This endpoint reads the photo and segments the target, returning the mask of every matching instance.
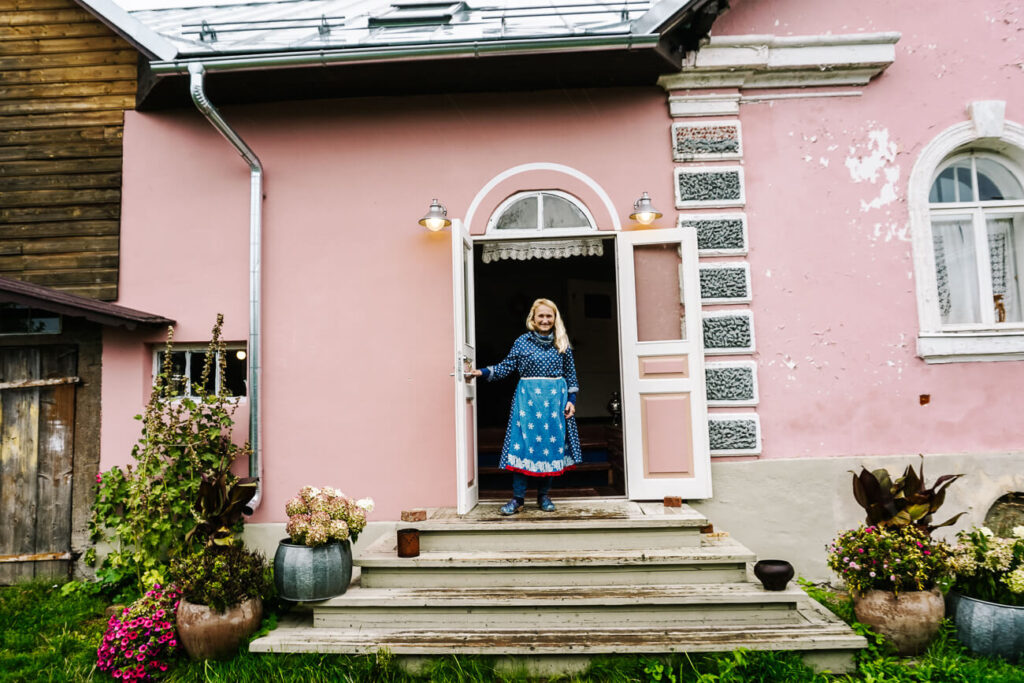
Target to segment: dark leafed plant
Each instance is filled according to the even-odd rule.
[[[190,543],[195,538],[203,540],[207,546],[213,545],[226,546],[234,543],[234,530],[242,520],[243,514],[253,514],[248,504],[257,492],[257,478],[237,478],[226,470],[209,473],[202,473],[194,507],[196,525],[186,534],[186,542]]]
[[[183,598],[189,602],[210,607],[222,612],[249,599],[267,597],[272,585],[271,571],[263,555],[257,551],[251,551],[239,545],[208,546],[171,561],[170,575],[181,590]]]
[[[932,514],[943,505],[947,487],[963,475],[942,475],[928,488],[925,483],[922,460],[919,470],[915,472],[912,465],[908,465],[902,476],[894,481],[885,469],[870,471],[863,467],[859,474],[853,472],[853,491],[856,501],[867,513],[866,521],[867,525],[890,526],[915,525],[929,534],[935,529],[954,524],[964,511],[939,524],[931,524]]]

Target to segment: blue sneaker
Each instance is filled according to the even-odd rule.
[[[523,508],[524,504],[523,499],[514,497],[499,509],[499,514],[506,516],[512,515],[518,513]]]
[[[557,509],[555,505],[547,495],[538,498],[538,505],[541,510],[545,512],[553,512]]]

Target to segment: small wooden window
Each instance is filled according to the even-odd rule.
[[[201,382],[208,351],[207,346],[190,348],[175,347],[171,354],[170,366],[171,397],[183,398],[195,395]],[[213,359],[212,366],[206,384],[206,390],[211,393],[225,391],[229,396],[238,397],[247,396],[247,359],[244,344],[229,344],[226,349],[225,366],[223,372],[217,359]],[[162,370],[166,354],[162,349],[154,353],[154,379]]]
[[[61,316],[58,314],[13,303],[0,303],[0,335],[60,334],[61,330]]]

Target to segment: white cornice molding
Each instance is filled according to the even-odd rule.
[[[895,44],[901,38],[898,32],[842,35],[783,36],[757,35],[714,37],[697,51],[687,55],[681,72],[663,76],[659,80],[659,85],[670,92],[681,90],[708,88],[778,88],[865,85],[895,61]]]
[[[111,0],[75,0],[81,6],[133,45],[151,59],[168,60],[174,59],[178,53],[177,48],[167,39],[140,22]]]

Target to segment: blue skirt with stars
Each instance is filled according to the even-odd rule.
[[[533,476],[556,476],[582,462],[580,443],[575,418],[566,419],[564,413],[568,397],[565,378],[531,378],[522,378],[516,387],[499,467]]]

